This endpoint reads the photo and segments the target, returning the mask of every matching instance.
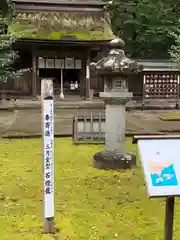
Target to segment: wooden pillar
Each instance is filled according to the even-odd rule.
[[[166,202],[165,219],[164,240],[172,240],[173,238],[173,229],[174,213],[175,197],[168,197],[166,198]]]
[[[86,100],[90,100],[90,71],[89,67],[90,61],[90,52],[88,52],[86,59],[86,89],[85,94],[86,92],[86,97],[85,95]]]
[[[108,48],[108,44],[107,46],[103,46],[101,47],[99,52],[98,55],[98,61],[102,59],[103,58],[108,56],[108,51],[109,53]],[[104,79],[98,76],[97,77],[97,84],[98,92],[103,92],[104,90]]]
[[[39,60],[38,62],[39,57],[37,55],[36,60],[36,67],[37,71],[35,72],[37,72],[36,77],[36,92],[37,90],[36,95],[41,95],[41,85],[39,73]]]
[[[86,86],[86,80],[85,82],[86,76],[86,58],[83,57],[82,60],[81,77],[80,75],[80,96],[82,99],[86,99],[85,98],[86,92],[85,94]]]
[[[35,53],[36,52],[33,52],[32,59],[32,96],[35,97],[37,96],[37,73],[38,69],[37,62],[37,57]]]

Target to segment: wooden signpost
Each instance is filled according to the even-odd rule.
[[[141,161],[144,172],[146,183],[148,193],[149,197],[165,197],[166,199],[165,219],[164,232],[164,240],[173,240],[173,227],[174,211],[175,197],[180,195],[180,162],[179,158],[180,154],[180,135],[159,135],[153,136],[134,136],[133,143],[137,143]]]
[[[41,90],[42,112],[42,123],[43,145],[43,207],[44,217],[43,232],[49,234],[54,234],[55,232],[54,219],[54,111],[53,88],[53,84],[52,80],[46,79],[41,81]]]

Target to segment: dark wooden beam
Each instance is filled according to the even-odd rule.
[[[74,6],[73,6],[69,4],[59,5],[51,4],[53,5],[48,5],[30,4],[25,4],[17,3],[15,6],[16,13],[17,12],[42,12],[46,11],[51,12],[61,12],[59,11],[66,12],[82,12],[95,13],[100,12],[98,13],[103,13],[103,8],[95,6],[93,7],[92,5],[91,7],[86,5]]]
[[[25,44],[38,45],[42,47],[43,46],[55,46],[59,45],[59,47],[63,46],[63,47],[65,46],[70,47],[68,46],[73,46],[77,47],[77,46],[94,47],[105,46],[109,43],[111,39],[107,40],[79,40],[75,41],[59,40],[52,40],[34,39],[18,39],[15,44]]]
[[[12,0],[13,3],[20,4],[20,3],[23,4],[41,4],[46,5],[46,4],[50,5],[54,4],[59,5],[69,4],[70,5],[80,5],[97,6],[104,6],[108,3],[106,1],[100,0],[76,0],[72,1],[66,0],[50,0],[52,1],[46,0]]]
[[[44,47],[44,48],[42,47],[38,48],[37,46],[36,51],[37,56],[46,57],[53,57],[55,56],[60,58],[69,57],[71,58],[73,56],[74,58],[78,58],[80,59],[83,57],[85,50],[86,52],[85,48],[81,47],[82,48],[73,48],[73,50],[70,46],[69,48],[67,47],[62,47],[50,49]]]

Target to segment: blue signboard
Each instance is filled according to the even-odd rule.
[[[140,159],[143,167],[147,186],[148,194],[151,197],[175,196],[180,195],[180,139],[145,139],[138,141],[138,146],[140,155]]]

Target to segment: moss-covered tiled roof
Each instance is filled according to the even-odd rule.
[[[65,12],[67,13],[61,12],[39,12],[37,13],[18,13],[13,22],[9,27],[9,31],[23,38],[33,39],[52,40],[60,40],[68,36],[72,36],[74,39],[83,41],[88,40],[110,40],[114,38],[114,36],[111,29],[110,22],[108,14],[100,13],[89,13]]]

